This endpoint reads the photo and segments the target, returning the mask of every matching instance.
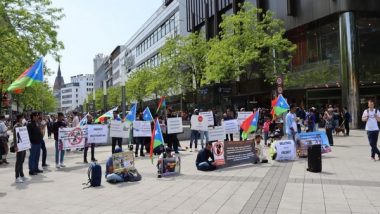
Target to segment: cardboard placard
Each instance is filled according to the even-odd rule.
[[[246,118],[248,118],[252,113],[253,115],[253,112],[249,112],[250,111],[246,112],[238,112],[237,121],[238,119],[238,125],[240,126]]]
[[[225,135],[225,130],[224,126],[218,126],[214,127],[209,127],[208,132],[209,137],[208,140],[211,141],[224,141],[225,137],[226,133]]]
[[[239,129],[238,122],[235,118],[234,120],[231,120],[223,121],[223,125],[225,129],[225,133],[228,134],[232,134],[239,133]]]
[[[208,121],[204,116],[200,115],[192,115],[191,120],[191,130],[206,131],[208,131]]]
[[[170,134],[179,133],[183,133],[183,129],[182,118],[180,117],[176,117],[178,118],[168,118],[167,121],[167,133]]]
[[[82,148],[85,146],[85,142],[87,137],[87,127],[83,126],[82,127],[64,128],[60,128],[59,131],[59,139],[62,144],[63,147],[61,148],[65,149],[69,149]]]
[[[277,154],[276,157],[276,161],[293,160],[294,160],[296,156],[296,152],[295,145],[293,140],[281,140],[275,142],[275,146]]]
[[[208,121],[208,126],[214,126],[214,120],[213,113],[212,111],[208,111],[206,112],[200,112],[199,115],[202,115],[205,119],[206,117],[207,123]]]
[[[152,136],[151,123],[150,121],[133,121],[133,137],[150,137]]]
[[[301,146],[301,148],[305,148],[307,149],[310,145],[319,144],[321,145],[321,151],[322,153],[326,153],[331,152],[331,147],[330,147],[328,139],[326,133],[321,131],[317,131],[319,132],[309,132],[299,133],[297,137],[296,136],[297,140]]]
[[[19,127],[15,129],[16,131],[16,140],[18,152],[24,151],[30,149],[31,147],[31,145],[27,128],[26,126],[22,127]]]
[[[225,159],[224,154],[225,156],[224,147],[224,143],[223,141],[213,142],[213,153],[216,166],[221,166],[225,165]]]
[[[120,121],[112,120],[110,126],[110,137],[127,138],[129,138],[130,124],[126,122],[124,122],[124,123]]]
[[[88,125],[88,139],[87,143],[93,143],[97,144],[102,143],[107,143],[108,139],[108,126],[106,125],[101,125],[95,124],[97,125]]]
[[[114,171],[115,172],[123,172],[127,171],[132,168],[134,168],[134,156],[133,151],[128,151],[126,152],[114,153],[112,156]]]

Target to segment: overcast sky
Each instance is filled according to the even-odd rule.
[[[53,0],[54,6],[63,8],[65,16],[59,23],[60,28],[58,32],[58,38],[65,43],[65,49],[60,52],[62,56],[61,61],[61,69],[66,84],[70,81],[70,76],[81,74],[93,73],[93,59],[96,54],[101,53],[109,55],[116,46],[124,44],[162,4],[162,0],[67,0]],[[56,72],[58,67],[58,63],[54,61],[51,57],[46,56],[47,66]],[[56,73],[48,77],[51,87],[54,83]]]

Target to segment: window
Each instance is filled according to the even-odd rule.
[[[76,89],[76,92],[78,92],[78,89]]]

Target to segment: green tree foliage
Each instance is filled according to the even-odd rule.
[[[47,83],[44,83],[40,84],[35,84],[30,87],[27,88],[22,94],[14,95],[15,99],[19,99],[19,104],[22,104],[24,110],[33,110],[45,112],[54,112],[56,108],[56,102],[52,92]]]
[[[211,48],[207,55],[207,60],[206,75],[208,81],[223,81],[234,80],[244,74],[249,79],[262,73],[266,79],[273,81],[276,74],[282,74],[287,73],[287,68],[291,59],[291,56],[296,47],[288,40],[284,38],[285,29],[281,20],[274,18],[272,12],[268,11],[264,13],[262,10],[254,7],[249,3],[245,3],[237,14],[227,15],[223,16],[223,20],[220,26],[221,29],[220,38],[214,38],[210,43]],[[251,64],[260,73],[255,73],[249,72],[253,69],[247,69]],[[274,74],[274,62],[278,73]],[[273,56],[273,50],[275,51],[276,57]]]
[[[126,84],[126,96],[128,100],[132,101],[136,101],[141,104],[144,99],[150,96],[149,92],[148,87],[153,88],[155,87],[152,85],[153,73],[150,67],[146,67],[136,71],[129,75]],[[154,78],[158,79],[160,78],[156,77]]]

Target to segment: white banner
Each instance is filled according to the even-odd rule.
[[[224,126],[215,126],[217,127],[212,128],[214,127],[209,127],[208,131],[209,139],[207,140],[212,141],[224,141],[225,137],[225,130]]]
[[[277,141],[275,145],[277,153],[276,157],[276,161],[290,160],[294,160],[296,156],[294,140],[282,140],[281,141]]]
[[[107,143],[108,139],[108,126],[106,125],[88,125],[88,143],[94,143],[98,144],[99,143]]]
[[[61,141],[63,145],[63,149],[67,149],[82,148],[84,147],[86,138],[87,136],[87,127],[85,127],[81,126],[83,127],[63,128],[59,128],[59,137],[60,143]]]
[[[112,120],[110,126],[110,137],[125,138],[129,138],[129,136],[130,124],[129,124],[126,122],[122,123],[121,121]]]
[[[191,120],[191,130],[206,131],[208,131],[208,121],[204,116],[200,115],[192,115]]]
[[[29,138],[28,131],[26,126],[22,127],[20,127],[16,128],[16,140],[18,152],[27,150],[31,148],[30,140]]]
[[[151,123],[150,121],[133,121],[133,137],[150,137],[152,136]]]
[[[168,134],[181,133],[183,132],[183,128],[182,119],[181,117],[176,117],[178,118],[168,118],[167,121],[167,132]]]
[[[232,134],[239,133],[239,127],[238,123],[236,119],[232,120],[223,121],[223,125],[225,129],[225,133],[228,134]]]
[[[213,112],[211,111],[207,111],[209,112],[200,112],[199,115],[201,115],[207,120],[208,124],[208,126],[214,126],[214,121]]]
[[[223,141],[213,142],[213,147],[212,149],[214,157],[215,163],[218,166],[224,165],[225,163],[224,145],[224,143]]]
[[[241,125],[244,121],[247,117],[248,118],[252,113],[253,115],[253,112],[238,112],[237,121],[238,119],[238,125]]]

